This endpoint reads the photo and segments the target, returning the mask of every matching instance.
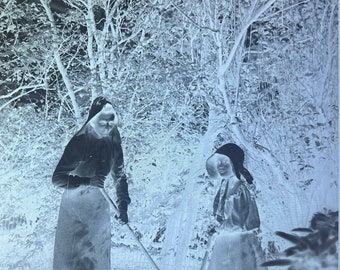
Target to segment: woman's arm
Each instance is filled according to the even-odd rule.
[[[124,167],[124,162],[123,151],[122,151],[120,135],[118,131],[119,130],[115,130],[114,137],[115,135],[114,142],[114,161],[113,166],[111,170],[111,174],[114,180],[116,188],[117,200],[118,205],[121,201],[126,201],[128,204],[131,201],[129,196],[127,178],[125,174]]]
[[[234,201],[233,222],[238,225],[247,229],[247,230],[251,230],[259,227],[260,225],[260,220],[258,211],[255,199],[247,188],[246,186],[242,186],[241,188],[240,186],[240,192],[238,196],[235,196]]]

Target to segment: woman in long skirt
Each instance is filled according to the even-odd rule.
[[[74,136],[67,145],[61,158],[53,174],[52,181],[54,185],[65,189],[62,197],[55,240],[53,270],[110,270],[110,249],[111,237],[109,205],[100,191],[103,187],[106,176],[111,173],[115,182],[120,223],[128,223],[127,207],[130,201],[126,176],[124,170],[124,162],[120,136],[117,126],[118,120],[117,115],[111,103],[103,97],[98,97],[92,103],[86,123]]]

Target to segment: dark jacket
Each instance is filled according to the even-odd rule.
[[[93,136],[84,125],[84,126],[70,141],[67,145],[61,158],[53,174],[52,181],[54,185],[64,188],[75,188],[81,185],[89,185],[91,177],[105,177],[111,172],[116,185],[117,196],[118,202],[124,200],[130,202],[128,191],[128,186],[126,176],[124,172],[124,166],[123,153],[121,145],[121,138],[118,130],[115,126],[109,136],[110,137],[99,139]]]

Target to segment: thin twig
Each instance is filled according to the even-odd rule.
[[[209,30],[213,32],[219,32],[219,30],[211,28],[206,26],[202,26],[200,25],[192,19],[186,14],[175,4],[171,1],[170,4],[174,6],[179,12],[191,22],[198,28],[201,29],[205,29]]]

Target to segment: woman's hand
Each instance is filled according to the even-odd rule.
[[[100,188],[104,188],[104,184],[105,178],[104,176],[95,176],[91,178],[90,181],[90,185],[96,187]]]

